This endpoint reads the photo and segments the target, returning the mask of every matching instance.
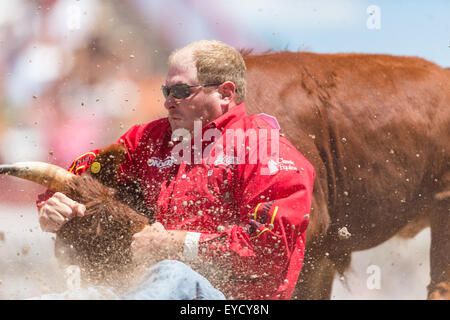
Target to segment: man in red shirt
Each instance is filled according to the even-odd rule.
[[[169,117],[131,128],[117,142],[126,147],[128,155],[121,166],[121,182],[137,181],[144,191],[144,201],[154,212],[155,223],[134,235],[132,245],[133,260],[143,263],[176,258],[190,265],[202,274],[229,299],[290,299],[302,266],[315,172],[313,167],[291,143],[279,134],[276,120],[266,115],[247,115],[245,108],[245,62],[238,51],[218,41],[197,41],[173,53],[169,58],[169,68],[163,92]],[[40,225],[44,231],[55,232],[74,216],[83,216],[85,207],[60,193],[48,194],[40,195],[38,202]],[[77,174],[90,170],[94,172],[102,169],[94,160],[99,150],[94,150],[76,159],[69,170]]]

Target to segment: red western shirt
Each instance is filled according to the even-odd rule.
[[[134,126],[117,141],[127,147],[128,155],[121,167],[124,178],[139,181],[144,191],[146,204],[155,208],[155,219],[169,230],[188,230],[184,254],[192,259],[224,266],[231,275],[226,282],[216,283],[210,278],[211,282],[224,292],[228,299],[290,299],[296,284],[302,266],[305,246],[305,232],[308,225],[315,172],[309,161],[286,139],[276,130],[277,137],[273,135],[273,125],[261,115],[247,115],[243,102],[200,130],[204,139],[199,148],[193,148],[190,157],[188,153],[177,153],[186,156],[183,161],[177,161],[174,151],[181,149],[179,144],[172,141],[172,132],[167,117],[147,124]],[[99,150],[94,150],[76,159],[69,170],[80,175],[89,168]],[[209,129],[215,129],[222,133],[223,141],[211,143]],[[49,196],[49,192],[38,197],[39,208]],[[268,160],[261,156],[265,152],[275,156]],[[271,146],[278,141],[277,155]],[[194,157],[200,148],[204,157]],[[226,138],[230,132],[235,134],[231,140]]]

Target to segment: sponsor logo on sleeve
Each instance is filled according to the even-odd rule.
[[[159,168],[159,169],[163,168],[167,168],[171,167],[174,163],[175,158],[173,156],[169,156],[164,159],[162,159],[155,157],[151,157],[147,162],[148,166],[155,167]]]
[[[298,170],[295,164],[292,160],[282,159],[284,158],[279,158],[277,161],[272,159],[269,160],[267,165],[269,174],[272,175],[277,173],[280,171],[298,171]]]

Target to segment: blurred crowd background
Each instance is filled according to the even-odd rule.
[[[364,52],[419,56],[446,67],[450,67],[450,2],[446,0],[423,1],[419,0],[339,0],[227,0],[19,0],[7,1],[0,1],[0,163],[35,160],[44,161],[68,167],[74,158],[90,150],[104,146],[114,141],[133,124],[142,123],[164,116],[163,99],[160,89],[165,77],[167,56],[174,49],[200,39],[215,39],[223,41],[239,49],[251,49],[255,52],[287,50],[294,51],[304,50],[316,52]],[[36,195],[43,191],[42,187],[15,178],[0,176],[0,214],[11,215],[11,226],[16,225],[25,213],[34,219]],[[1,233],[7,226],[5,221],[0,227],[0,248],[2,243]]]
[[[450,65],[448,32],[450,28],[448,14],[450,6],[447,1],[422,2],[416,1],[372,1],[290,0],[273,1],[265,0],[230,1],[170,0],[16,0],[0,1],[0,163],[33,160],[47,161],[66,167],[80,154],[113,142],[132,125],[164,116],[160,86],[164,80],[167,56],[174,49],[198,39],[219,39],[240,49],[252,49],[256,52],[271,50],[306,50],[318,52],[378,52],[421,56],[445,65]],[[0,202],[30,203],[39,187],[16,179],[0,177]],[[368,26],[373,4],[378,6],[378,24],[375,29]]]
[[[151,25],[145,25],[139,17],[139,9],[126,1],[70,0],[16,0],[0,2],[0,74],[0,163],[32,160],[47,161],[66,167],[78,156],[92,149],[101,147],[114,141],[133,124],[151,120],[162,116],[160,86],[164,80],[163,72],[167,53],[171,48],[160,33],[151,32]],[[1,201],[29,203],[40,188],[30,183],[11,178],[2,178],[1,188],[2,192]]]

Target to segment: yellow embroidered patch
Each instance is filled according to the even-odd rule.
[[[91,158],[92,158],[92,161],[96,156],[97,155],[93,152],[89,152],[80,156],[74,161],[72,166],[69,171],[72,172],[76,167],[78,171],[79,169],[79,167],[84,163],[87,161],[88,163]],[[92,157],[93,155],[93,159]]]
[[[98,162],[96,161],[92,163],[90,167],[90,171],[94,174],[96,174],[100,172],[101,168],[101,164]]]
[[[75,173],[76,173],[80,170],[85,168],[87,166],[84,165],[82,165],[80,166],[75,169]]]

